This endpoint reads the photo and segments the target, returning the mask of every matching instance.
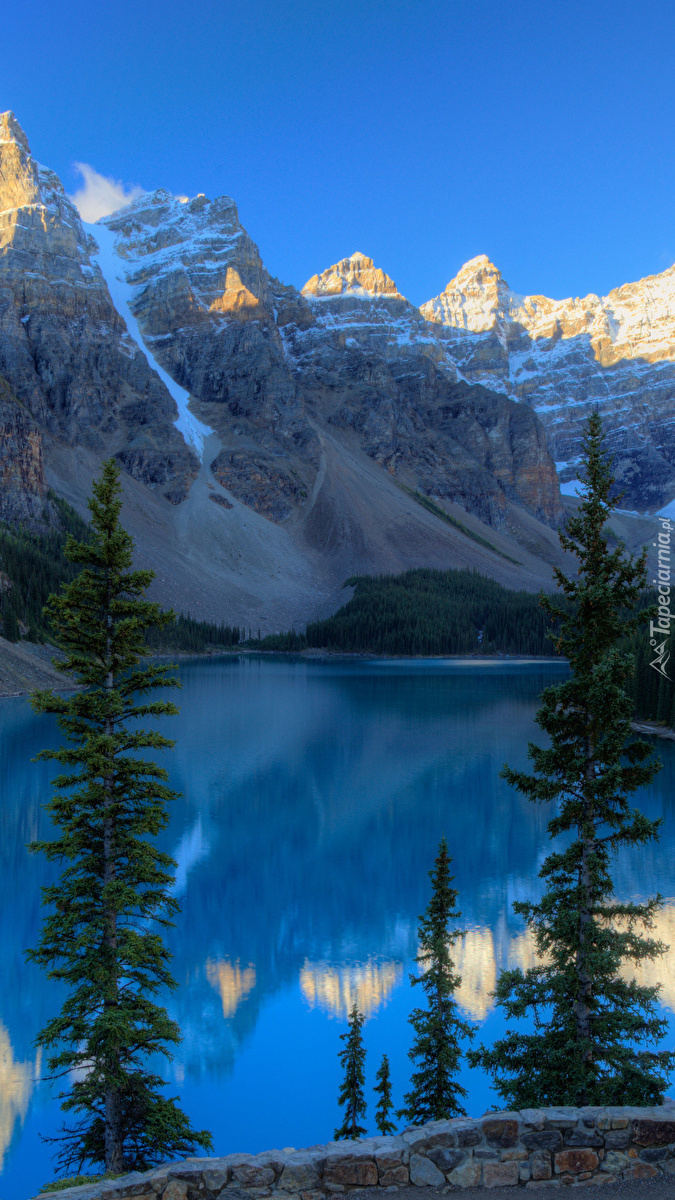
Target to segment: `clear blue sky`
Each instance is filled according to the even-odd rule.
[[[639,5],[625,0],[508,0],[151,0],[61,1],[14,4],[4,23],[0,109],[14,109],[39,159],[56,169],[70,192],[79,184],[72,162],[85,161],[104,175],[149,189],[163,186],[176,193],[230,194],[271,272],[296,285],[355,249],[371,255],[416,304],[440,292],[466,259],[487,252],[515,290],[561,297],[597,292],[663,269],[675,261],[675,5],[661,0]]]

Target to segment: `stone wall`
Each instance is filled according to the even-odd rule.
[[[432,1186],[448,1191],[471,1187],[522,1186],[530,1188],[649,1179],[665,1174],[675,1176],[675,1104],[659,1108],[546,1108],[488,1114],[480,1119],[455,1119],[409,1128],[397,1136],[334,1142],[301,1150],[288,1148],[256,1154],[233,1154],[219,1158],[192,1158],[144,1172],[56,1193],[63,1200],[213,1200],[258,1200],[275,1194],[278,1200],[323,1200],[327,1196],[376,1187],[391,1191],[411,1186]]]

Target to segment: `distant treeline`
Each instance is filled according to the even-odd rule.
[[[659,722],[675,730],[675,681],[665,677],[651,667],[650,663],[654,660],[654,652],[649,642],[647,625],[644,630],[639,630],[632,634],[627,642],[635,660],[635,670],[632,688],[635,704],[636,716],[640,719]],[[665,669],[675,676],[675,655]],[[646,599],[647,603],[653,603],[657,599],[654,591]]]
[[[471,570],[414,569],[397,576],[353,576],[345,584],[355,588],[353,597],[331,617],[308,625],[304,634],[293,632],[263,638],[259,644],[262,649],[289,650],[311,648],[399,655],[489,654],[551,655],[555,651],[547,633],[548,621],[536,595],[526,592],[514,592]]]
[[[57,511],[60,526],[45,534],[28,533],[13,526],[0,525],[0,607],[2,635],[9,641],[17,641],[22,635],[33,641],[42,641],[49,637],[49,631],[41,612],[50,593],[59,591],[61,583],[71,581],[80,569],[66,560],[63,551],[69,533],[83,542],[89,539],[89,527],[69,504],[50,493],[49,498]]]
[[[330,618],[309,624],[304,632],[291,631],[262,638],[236,626],[202,622],[181,614],[172,624],[147,636],[149,650],[193,653],[244,646],[252,650],[299,651],[310,648],[347,652],[413,656],[466,654],[555,655],[548,618],[536,594],[513,591],[471,570],[415,569],[396,576],[353,576],[346,583],[355,590],[351,599]],[[74,577],[78,568],[65,559],[64,549],[68,534],[86,542],[90,529],[71,506],[51,493],[50,498],[58,513],[60,527],[42,535],[0,525],[0,610],[2,635],[9,640],[47,641],[51,635],[41,613],[48,596]],[[675,684],[650,667],[653,656],[646,629],[636,631],[627,642],[637,664],[632,685],[637,717],[675,727]],[[644,594],[644,606],[655,602],[655,592]]]
[[[161,629],[150,630],[146,638],[149,649],[176,651],[191,653],[203,652],[208,649],[229,648],[240,643],[242,632],[239,628],[198,621],[188,616],[181,614],[170,624]]]
[[[72,534],[78,541],[89,541],[89,526],[67,502],[50,493],[49,498],[58,513],[59,526],[45,533],[30,533],[13,526],[0,525],[0,631],[7,640],[15,642],[22,638],[35,642],[48,641],[52,635],[41,613],[48,596],[59,591],[61,584],[73,579],[80,568],[66,560],[64,552],[68,534]],[[228,648],[239,643],[241,634],[239,628],[196,621],[181,614],[172,624],[148,637],[149,648],[194,652],[199,652],[211,648]]]
[[[535,594],[512,591],[472,571],[418,569],[396,576],[355,576],[346,582],[355,588],[354,596],[329,619],[309,624],[304,634],[293,631],[246,643],[266,650],[297,651],[309,648],[322,648],[335,651],[398,655],[495,654],[554,656],[555,650],[549,631],[549,619]],[[661,722],[675,729],[675,682],[657,673],[650,665],[653,655],[646,629],[636,631],[626,642],[636,662],[632,688],[637,719]],[[657,596],[652,590],[641,597],[644,608],[654,603]],[[672,672],[675,676],[675,654]]]

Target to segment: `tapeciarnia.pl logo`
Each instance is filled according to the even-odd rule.
[[[658,619],[650,621],[650,645],[653,649],[654,657],[650,665],[657,673],[670,680],[671,678],[666,669],[670,656],[668,645],[670,634],[670,624],[674,617],[670,610],[671,592],[671,539],[672,527],[670,518],[659,517],[661,528],[657,541],[652,544],[657,550],[657,564],[656,577],[651,581],[657,585],[658,597]]]

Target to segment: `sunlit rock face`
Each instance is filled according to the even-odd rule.
[[[500,523],[510,498],[550,522],[559,512],[556,477],[541,428],[529,409],[460,381],[446,348],[452,340],[444,329],[429,323],[399,292],[394,281],[359,252],[312,277],[300,293],[269,275],[230,198],[179,200],[161,190],[141,198],[103,223],[115,234],[117,254],[133,296],[131,305],[146,344],[167,372],[201,404],[200,411],[219,434],[224,446],[211,465],[218,482],[244,503],[278,524],[303,508],[312,495],[322,463],[323,430],[342,441],[356,434],[363,451],[410,487],[460,504],[493,524]]]
[[[26,137],[11,112],[0,115],[0,373],[43,432],[70,445],[81,445],[99,454],[133,450],[138,477],[174,500],[182,498],[197,468],[196,459],[172,424],[177,414],[173,400],[131,339],[111,300],[106,283],[90,258],[95,246],[56,175],[33,159]]]
[[[216,429],[224,446],[212,464],[216,479],[238,499],[275,522],[283,520],[306,501],[318,467],[318,443],[285,352],[279,326],[289,320],[302,327],[312,319],[309,307],[297,291],[272,278],[264,267],[257,248],[240,223],[235,202],[225,195],[212,201],[201,195],[184,202],[159,189],[104,221],[115,236],[116,251],[132,295],[131,306],[145,342],[161,366],[205,408],[209,423]]]
[[[347,1019],[355,1004],[360,1013],[367,1017],[373,1016],[382,1005],[386,1003],[394,989],[403,980],[403,965],[395,962],[368,962],[346,966],[334,966],[327,963],[306,961],[300,973],[300,987],[305,1000],[311,1008],[317,1007],[332,1016]]]
[[[209,982],[220,994],[222,1005],[223,1017],[227,1019],[233,1016],[239,1007],[256,985],[256,972],[253,964],[242,968],[238,961],[234,964],[227,960],[216,960],[208,959],[206,965],[206,976]]]
[[[42,531],[56,520],[54,508],[46,496],[42,440],[40,429],[24,405],[20,403],[4,379],[0,375],[0,520],[11,523],[20,523],[31,530]]]
[[[453,343],[444,327],[431,325],[399,292],[394,281],[362,254],[356,253],[312,277],[301,291],[310,304],[313,320],[302,327],[289,323],[282,329],[286,348],[305,397],[337,433],[355,434],[367,454],[405,484],[433,496],[457,502],[490,523],[499,524],[510,497],[544,519],[553,522],[558,514],[557,484],[541,427],[528,412],[483,388],[470,387],[459,377],[449,352]]]
[[[545,425],[554,457],[562,463],[561,478],[572,479],[577,473],[584,419],[597,407],[601,413],[627,507],[655,508],[675,495],[675,436],[672,415],[675,398],[675,268],[613,290],[606,297],[592,295],[556,301],[543,296],[521,296],[513,292],[489,258],[483,255],[469,261],[441,294],[420,307],[424,317],[452,333],[452,355],[464,377],[530,404]]]
[[[17,1124],[21,1125],[25,1120],[35,1080],[40,1071],[40,1059],[34,1063],[17,1061],[6,1029],[0,1021],[0,1171],[3,1167],[5,1155],[11,1143]]]

